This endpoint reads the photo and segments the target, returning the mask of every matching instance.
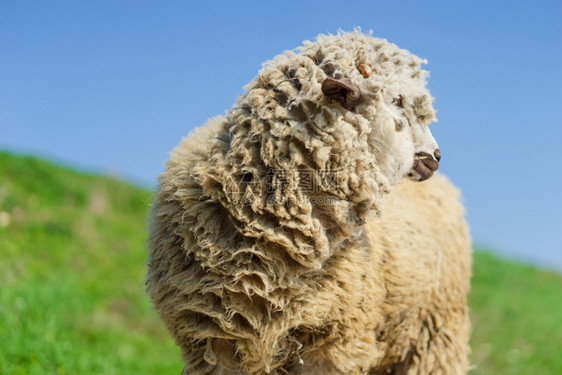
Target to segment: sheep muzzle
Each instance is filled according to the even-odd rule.
[[[438,170],[439,166],[439,161],[441,158],[440,150],[436,150],[433,155],[426,152],[419,152],[415,154],[414,163],[412,169],[410,173],[408,173],[408,177],[417,181],[423,181],[428,179],[432,176],[434,172]]]

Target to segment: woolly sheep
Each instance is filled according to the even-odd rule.
[[[431,178],[441,156],[427,125],[435,119],[431,96],[425,87],[426,72],[420,69],[423,61],[392,44],[357,31],[335,35],[319,35],[315,42],[307,41],[296,51],[287,51],[266,64],[226,116],[215,118],[186,138],[175,148],[160,178],[160,186],[151,212],[147,289],[155,307],[183,352],[184,374],[464,374],[467,370],[469,323],[466,302],[470,273],[470,242],[457,191],[442,175]]]

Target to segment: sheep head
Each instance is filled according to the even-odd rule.
[[[303,264],[317,266],[332,253],[334,247],[355,232],[370,212],[381,213],[383,196],[391,191],[392,187],[405,177],[420,181],[427,179],[437,170],[440,153],[427,125],[435,119],[431,96],[425,86],[426,73],[420,67],[422,60],[387,42],[355,31],[336,35],[320,35],[315,42],[306,42],[297,51],[289,51],[266,63],[256,78],[245,87],[246,93],[240,96],[225,120],[224,131],[228,133],[228,148],[223,155],[215,155],[217,166],[213,180],[218,182],[224,196],[219,196],[234,218],[244,225],[243,233],[248,237],[263,237],[265,229],[273,231],[269,239],[282,236],[282,228],[290,228],[291,234],[274,240],[294,252],[295,259]]]
[[[416,153],[411,152],[407,144],[388,151],[393,153],[396,161],[404,160],[404,164],[412,154],[414,159],[411,169],[407,174],[409,178],[418,181],[429,179],[438,168],[441,155],[436,142],[428,128],[414,116],[416,106],[409,103],[402,93],[397,98],[393,98],[391,104],[400,108],[398,116],[393,116],[394,130],[407,140],[411,140]],[[354,110],[357,104],[361,102],[361,90],[359,86],[348,79],[335,79],[328,76],[322,84],[321,89],[326,97],[333,99],[348,110]],[[403,162],[396,165],[391,165],[387,170],[394,176],[392,180],[399,179],[402,174],[398,173],[403,168]],[[365,79],[370,77],[372,70],[367,64],[361,64],[358,68]],[[392,136],[392,125],[385,130],[386,138],[382,145],[387,147],[397,142],[387,139]],[[417,97],[415,101],[419,108],[430,104],[427,96]],[[377,160],[382,161],[388,153],[382,153]],[[380,108],[381,112],[390,112],[388,108]]]

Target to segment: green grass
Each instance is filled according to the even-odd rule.
[[[149,192],[113,179],[78,173],[38,159],[0,153],[0,374],[179,374],[181,370],[180,354],[152,309],[144,294],[146,216],[151,196]]]
[[[150,192],[111,178],[84,174],[36,158],[15,156],[0,151],[0,374],[179,374],[181,370],[180,354],[152,309],[144,293],[146,217],[151,197]],[[473,285],[470,300],[473,328],[472,338],[474,374],[562,374],[562,275],[500,259],[488,253],[479,251],[475,253]]]
[[[476,367],[473,374],[499,374],[514,375],[545,374],[562,375],[562,275],[511,261],[500,259],[488,252],[477,251],[474,255],[472,289],[469,300],[473,329],[471,344],[473,351],[472,360]]]

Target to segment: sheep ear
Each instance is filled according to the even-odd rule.
[[[358,101],[361,95],[360,89],[358,86],[348,79],[336,79],[329,77],[324,80],[321,88],[323,93],[328,97],[332,99],[336,100],[346,108],[346,109],[351,110]]]

